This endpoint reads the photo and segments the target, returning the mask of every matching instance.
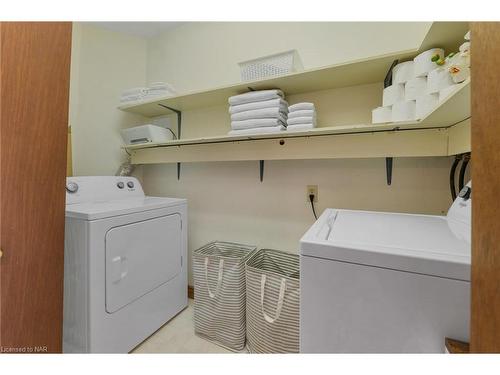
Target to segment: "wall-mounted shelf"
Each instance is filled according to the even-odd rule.
[[[434,22],[430,28],[420,47],[415,49],[313,69],[278,77],[232,85],[170,97],[158,98],[152,100],[121,105],[118,109],[150,117],[173,113],[178,113],[178,139],[164,143],[127,146],[133,164],[177,163],[177,177],[180,178],[180,162],[259,160],[260,179],[263,180],[264,160],[315,159],[338,158],[363,158],[386,157],[387,183],[391,185],[392,157],[446,156],[470,151],[470,80],[456,87],[458,89],[425,118],[416,121],[384,124],[366,124],[324,127],[302,132],[283,132],[270,134],[243,136],[220,135],[181,139],[181,111],[227,105],[228,97],[246,92],[251,88],[255,90],[279,88],[289,95],[382,82],[389,68],[396,60],[401,61],[409,60],[419,53],[433,47],[442,47],[449,51],[456,51],[468,29],[468,23]]]
[[[256,90],[274,88],[280,88],[288,95],[380,82],[383,81],[388,69],[394,60],[406,60],[413,57],[417,54],[432,47],[441,46],[451,50],[457,50],[459,44],[468,29],[468,22],[434,22],[420,47],[416,49],[398,52],[386,55],[357,60],[329,66],[262,80],[246,82],[165,98],[157,98],[152,100],[125,104],[117,107],[121,110],[138,114],[148,117],[152,117],[172,113],[166,107],[174,108],[179,111],[208,107],[227,104],[228,97],[248,91],[248,86]]]
[[[206,161],[255,160],[338,158],[417,156],[449,156],[455,150],[465,150],[470,143],[463,125],[470,117],[470,79],[459,85],[455,91],[424,119],[412,122],[326,127],[320,127],[312,130],[300,132],[285,132],[258,135],[238,136],[225,135],[209,137],[175,140],[164,143],[127,146],[134,164],[164,163]],[[454,135],[450,145],[450,134]],[[461,144],[456,146],[455,140]]]

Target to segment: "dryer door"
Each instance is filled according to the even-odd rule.
[[[106,268],[106,312],[113,313],[133,302],[154,289],[176,277],[181,272],[181,218],[178,213],[129,224],[110,229],[106,234],[105,240]]]

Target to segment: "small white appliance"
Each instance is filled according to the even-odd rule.
[[[300,351],[304,353],[324,353],[443,352],[445,337],[467,342],[469,338],[470,278],[471,182],[460,193],[446,216],[436,216],[327,209],[301,239],[301,251]]]
[[[124,141],[127,145],[141,144],[146,143],[162,143],[167,142],[173,139],[173,133],[170,129],[163,127],[155,125],[149,124],[134,127],[121,130],[121,134]]]
[[[100,176],[96,177],[67,177],[65,243],[63,345],[63,351],[67,353],[127,353],[139,344],[187,306],[187,200],[145,196],[139,181],[131,177]]]

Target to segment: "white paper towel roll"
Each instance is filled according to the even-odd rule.
[[[439,101],[439,97],[437,93],[432,94],[428,94],[420,96],[421,97],[416,98],[416,119],[423,119],[438,106]]]
[[[396,102],[404,99],[404,85],[402,84],[394,84],[385,88],[384,87],[383,96],[383,106],[390,106]]]
[[[454,84],[453,80],[447,68],[440,67],[433,70],[428,74],[427,87],[427,93],[429,94],[433,93],[437,93],[441,90]]]
[[[372,123],[374,124],[390,122],[392,121],[392,108],[390,107],[379,107],[372,110]]]
[[[414,100],[421,96],[426,94],[427,86],[427,77],[416,77],[406,82],[405,87],[405,100]]]
[[[400,101],[395,103],[392,107],[392,121],[394,122],[405,121],[409,121],[416,120],[416,101],[413,100],[409,101]]]
[[[406,83],[406,82],[414,77],[414,62],[412,61],[406,61],[408,62],[403,62],[398,64],[393,68],[392,73],[392,83],[395,84],[401,84]]]
[[[436,68],[436,63],[431,60],[433,56],[438,55],[444,59],[444,50],[440,48],[434,48],[423,52],[414,58],[414,73],[416,77],[426,76],[428,73]]]
[[[459,86],[458,84],[454,84],[454,85],[449,86],[439,91],[439,102],[441,102],[444,100],[454,92]]]

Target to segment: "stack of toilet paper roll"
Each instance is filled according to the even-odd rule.
[[[404,62],[395,66],[392,71],[392,85],[384,88],[383,95],[382,107],[375,108],[372,112],[372,124],[391,122],[413,121],[424,118],[437,107],[439,103],[448,97],[457,87],[456,83],[464,80],[469,76],[468,67],[470,63],[468,53],[471,44],[466,42],[460,48],[467,52],[460,52],[447,59],[442,66],[437,65],[432,58],[437,55],[444,61],[444,50],[440,48],[433,48],[418,55],[411,61]],[[457,79],[453,74],[452,69],[458,70],[462,75]]]

